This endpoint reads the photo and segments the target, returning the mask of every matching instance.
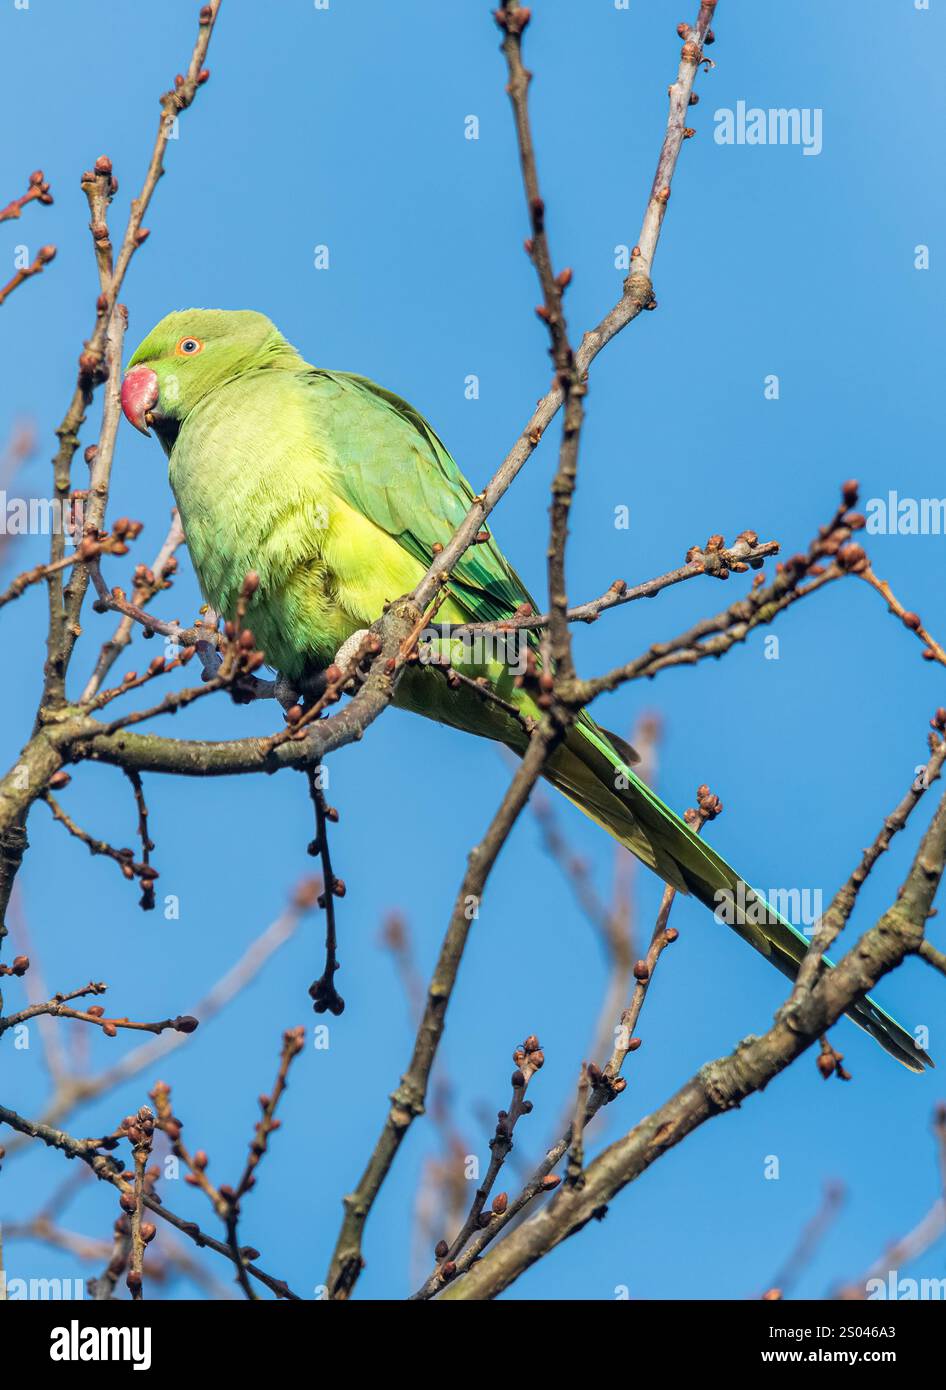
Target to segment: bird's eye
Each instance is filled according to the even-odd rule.
[[[194,355],[200,352],[203,347],[203,343],[199,340],[193,337],[185,337],[180,340],[177,349],[178,354],[183,355]]]

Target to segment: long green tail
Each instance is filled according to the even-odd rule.
[[[792,980],[811,942],[743,881],[721,857],[637,777],[622,756],[627,748],[584,715],[549,764],[549,781],[679,892],[692,893]],[[846,1016],[871,1035],[890,1056],[918,1074],[934,1062],[916,1043],[914,1037],[873,1000],[865,995],[848,1009]]]

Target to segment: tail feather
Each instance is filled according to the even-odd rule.
[[[790,979],[794,979],[811,942],[754,890],[632,771],[608,735],[584,715],[550,762],[547,774],[550,781],[581,809],[678,891],[693,894]],[[846,1016],[872,1036],[889,1055],[912,1071],[922,1073],[925,1065],[934,1066],[931,1057],[916,1044],[915,1038],[868,995],[852,1004]],[[826,958],[823,969],[834,968]]]

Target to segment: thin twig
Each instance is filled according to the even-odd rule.
[[[946,710],[939,710],[931,721],[930,758],[922,772],[916,775],[908,791],[894,810],[887,816],[870,846],[863,851],[861,858],[849,877],[833,897],[828,910],[819,923],[795,979],[795,992],[799,997],[808,991],[820,972],[823,957],[847,924],[855,906],[859,892],[879,859],[889,849],[892,838],[904,828],[910,816],[930,785],[940,778],[946,756],[946,739],[940,735],[946,730]]]
[[[143,1270],[145,1245],[155,1231],[153,1225],[143,1222],[143,1209],[146,1192],[146,1167],[150,1156],[154,1123],[154,1116],[148,1107],[140,1107],[135,1118],[135,1123],[126,1128],[132,1147],[134,1162],[134,1184],[130,1217],[130,1257],[126,1282],[134,1302],[143,1299]]]
[[[20,285],[30,278],[41,273],[50,262],[56,257],[56,247],[50,244],[42,246],[32,262],[28,266],[20,268],[4,286],[0,287],[0,305],[2,305],[12,292]]]
[[[78,825],[48,790],[40,797],[49,807],[55,820],[64,826],[69,834],[84,844],[93,856],[105,856],[117,864],[126,879],[139,878],[144,892],[150,888],[153,894],[153,883],[159,874],[148,861],[139,862],[134,859],[133,851],[127,848],[116,849],[107,841],[93,836]]]
[[[332,867],[327,826],[329,822],[338,822],[338,811],[327,805],[321,783],[322,769],[321,765],[307,770],[307,781],[316,821],[316,835],[307,848],[310,855],[320,857],[322,866],[322,890],[318,898],[319,906],[324,908],[326,915],[325,963],[323,974],[308,988],[315,1013],[329,1012],[338,1017],[344,1010],[344,1001],[335,988],[334,977],[339,967],[337,955],[337,933],[335,913],[335,899],[344,896],[345,886],[342,880],[336,878]]]
[[[176,551],[184,541],[184,534],[176,507],[172,513],[171,527],[152,565],[142,573],[140,582],[136,582],[133,598],[134,605],[139,607],[161,590],[168,587],[170,583],[169,577],[177,567]],[[97,694],[106,676],[122,651],[131,641],[135,621],[130,616],[124,615],[109,640],[104,643],[95,667],[80,698],[80,704],[85,704]]]
[[[692,547],[686,564],[629,588],[623,579],[616,579],[604,593],[597,598],[568,609],[566,615],[569,622],[593,623],[605,611],[642,599],[655,597],[665,589],[700,576],[709,576],[725,580],[732,571],[739,572],[748,568],[758,569],[765,559],[779,554],[779,542],[758,542],[754,532],[743,532],[729,548]],[[456,625],[445,630],[445,636],[458,637],[480,633],[540,629],[549,625],[550,614],[520,613],[500,621]]]
[[[7,206],[0,210],[0,222],[19,218],[24,207],[32,201],[36,200],[45,205],[53,204],[53,197],[49,191],[50,185],[44,178],[42,170],[36,170],[30,175],[28,189],[26,193],[18,198],[12,200]]]
[[[893,593],[889,583],[879,578],[869,565],[857,571],[859,577],[880,593],[887,603],[890,612],[901,620],[908,629],[914,632],[919,640],[924,644],[923,655],[927,660],[935,660],[946,667],[946,651],[929,633],[916,613],[905,609]]]
[[[485,1176],[476,1191],[466,1218],[452,1242],[441,1251],[437,1277],[444,1283],[454,1276],[456,1260],[476,1230],[486,1227],[506,1210],[507,1194],[498,1194],[488,1214],[485,1207],[504,1163],[512,1149],[514,1132],[519,1120],[532,1111],[532,1103],[525,1097],[529,1083],[544,1064],[545,1058],[537,1037],[531,1034],[514,1052],[513,1059],[516,1069],[511,1076],[512,1096],[508,1110],[499,1110],[494,1136],[490,1141],[490,1160]]]

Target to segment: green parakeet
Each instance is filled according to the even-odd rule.
[[[136,349],[123,382],[122,405],[128,420],[146,433],[151,425],[169,458],[169,478],[203,594],[215,611],[232,617],[244,575],[254,570],[261,580],[246,619],[271,666],[292,682],[330,666],[345,643],[380,617],[384,603],[411,591],[466,515],[474,492],[427,421],[404,400],[363,377],[311,367],[262,313],[195,309],[168,314]],[[809,944],[633,773],[628,747],[583,713],[547,765],[547,779],[675,889],[692,893],[789,977],[794,977]],[[444,642],[455,670],[474,679],[484,678],[512,711],[461,684],[458,689],[423,663],[408,667],[398,687],[396,704],[523,753],[530,721],[542,717],[533,695],[515,681],[516,663],[500,645],[456,641]],[[469,549],[454,569],[438,624],[503,621],[531,597],[493,538]],[[891,1055],[915,1072],[931,1061],[909,1033],[868,997],[853,1004],[849,1015]]]

